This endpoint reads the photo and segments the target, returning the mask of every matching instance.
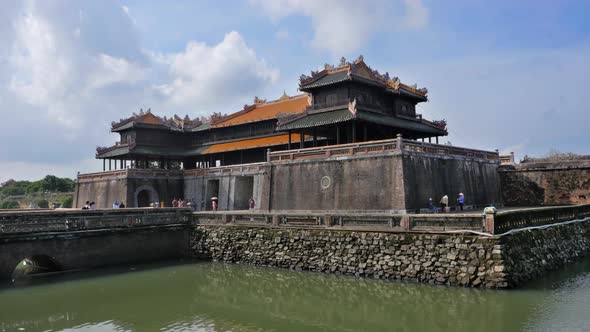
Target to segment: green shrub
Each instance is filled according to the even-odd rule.
[[[10,200],[5,200],[7,201],[1,201],[0,204],[0,209],[15,209],[19,208],[19,206],[18,202]]]
[[[38,199],[40,200],[36,200],[35,203],[39,208],[49,208],[49,204],[47,200],[45,199]]]
[[[62,201],[61,206],[63,208],[72,208],[73,202],[73,198],[72,196],[68,196]]]

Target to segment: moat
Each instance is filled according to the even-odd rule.
[[[19,286],[4,284],[0,290],[0,331],[156,331],[461,331],[582,331],[590,325],[590,258],[586,258],[513,291],[484,290],[384,281],[280,269],[202,262],[188,262],[141,266],[128,266],[105,270],[65,274]]]

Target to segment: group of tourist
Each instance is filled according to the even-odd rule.
[[[193,211],[194,209],[194,204],[192,199],[185,201],[181,198],[177,198],[179,199],[174,198],[171,203],[171,206],[174,207],[187,207],[192,209]]]
[[[449,199],[447,194],[443,195],[440,201],[439,202],[440,206],[440,210],[442,213],[446,212],[447,207],[449,207]],[[458,206],[456,207],[461,211],[465,210],[464,209],[465,197],[463,193],[459,193],[458,197],[457,198],[457,202]],[[428,209],[431,213],[437,212],[438,211],[436,207],[434,205],[432,198],[429,198],[427,203]]]
[[[212,197],[211,199],[211,203],[212,211],[216,211],[218,210],[218,206],[217,197]],[[253,211],[255,207],[255,201],[252,196],[248,201],[248,205],[249,211]]]
[[[115,200],[113,203],[112,208],[114,209],[121,208],[125,208],[125,204],[122,202],[117,201],[119,200]]]
[[[91,201],[86,201],[84,205],[81,209],[84,210],[96,210],[96,204],[94,201],[90,202]],[[117,201],[119,200],[115,200],[112,205],[113,210],[114,209],[121,208],[125,208],[125,204],[122,202]]]
[[[190,208],[194,210],[195,206],[192,199],[185,201],[181,198],[176,199],[176,197],[172,200],[171,205],[173,207],[177,207],[181,208],[186,207]],[[81,208],[84,210],[95,210],[96,206],[95,202],[86,201],[85,205]],[[218,201],[217,197],[211,197],[211,206],[213,211],[218,211]],[[112,209],[121,208],[125,208],[125,203],[115,200],[112,205]],[[254,210],[255,206],[255,202],[252,196],[248,202],[248,207],[250,211]],[[156,208],[157,207],[164,207],[164,202],[155,202],[150,204],[150,207]]]
[[[82,206],[82,210],[96,210],[96,206],[95,202],[86,201],[83,207]]]

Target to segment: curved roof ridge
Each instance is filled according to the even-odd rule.
[[[278,98],[280,99],[273,100],[258,104],[254,105],[257,107],[263,107],[276,104],[279,103],[287,102],[291,100],[302,98],[304,97],[308,97],[308,93],[301,93],[293,96],[289,96]]]

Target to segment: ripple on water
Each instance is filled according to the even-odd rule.
[[[135,270],[119,271],[115,274],[93,273],[69,277],[49,283],[35,286],[0,290],[0,331],[24,330],[67,331],[249,331],[458,331],[582,331],[587,325],[590,309],[590,260],[553,274],[520,290],[494,291],[382,281],[278,269],[208,263],[197,263],[184,265],[139,267]]]

